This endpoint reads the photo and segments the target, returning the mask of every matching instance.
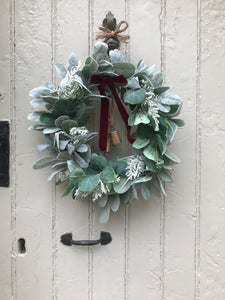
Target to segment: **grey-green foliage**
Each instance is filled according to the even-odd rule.
[[[163,86],[163,76],[161,72],[154,72],[156,66],[146,67],[143,59],[139,61],[136,68],[132,63],[126,62],[123,56],[117,49],[109,52],[106,43],[96,42],[91,57],[88,57],[82,67],[78,58],[72,53],[69,58],[66,69],[61,63],[55,65],[60,81],[58,86],[47,83],[30,91],[30,96],[33,98],[30,103],[34,111],[29,114],[28,119],[37,123],[29,127],[30,130],[42,131],[45,137],[45,143],[37,146],[37,150],[41,153],[48,153],[33,164],[33,168],[38,169],[51,166],[51,171],[47,180],[52,180],[56,175],[58,184],[68,182],[63,197],[72,192],[72,197],[81,200],[87,198],[97,203],[101,212],[99,222],[106,223],[110,215],[110,211],[115,212],[123,205],[127,205],[133,199],[138,199],[140,194],[146,201],[153,195],[166,195],[163,183],[172,183],[172,164],[180,162],[179,158],[174,153],[168,149],[168,144],[172,143],[178,128],[184,126],[183,120],[175,118],[181,111],[182,101],[177,95],[167,92],[169,86]],[[103,96],[98,94],[97,86],[91,82],[91,76],[96,73],[109,76],[123,75],[127,80],[127,85],[115,86],[129,112],[128,124],[135,129],[135,141],[133,145],[133,155],[113,160],[108,160],[104,156],[93,153],[89,143],[98,133],[89,131],[85,126],[91,112],[92,99],[97,97],[101,99]]]

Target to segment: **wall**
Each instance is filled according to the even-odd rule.
[[[122,0],[106,1],[95,0],[71,1],[0,0],[0,24],[1,36],[0,59],[1,76],[0,89],[3,95],[0,101],[0,119],[9,119],[11,128],[10,188],[0,188],[0,232],[1,236],[0,253],[0,300],[40,300],[58,299],[101,300],[105,299],[200,300],[225,300],[225,239],[224,235],[225,217],[225,158],[224,138],[225,134],[224,78],[225,72],[225,2],[221,0],[160,0]],[[54,62],[66,63],[66,59],[72,51],[84,61],[93,46],[95,34],[106,12],[111,10],[118,20],[125,19],[129,22],[130,43],[122,49],[126,57],[136,64],[142,57],[148,65],[154,64],[165,73],[165,81],[184,101],[182,116],[186,123],[186,127],[178,132],[173,147],[183,162],[175,168],[175,182],[166,187],[168,194],[167,198],[135,201],[128,207],[112,217],[106,225],[102,226],[98,223],[98,211],[90,204],[73,200],[69,197],[61,199],[62,190],[47,182],[47,171],[32,171],[32,163],[40,156],[35,150],[35,145],[43,140],[41,135],[27,130],[30,124],[26,117],[30,111],[28,91],[46,81],[55,81]],[[60,235],[71,230],[76,238],[96,238],[101,230],[111,231],[113,242],[106,247],[86,248],[66,247],[60,244]],[[26,240],[26,253],[22,256],[18,251],[17,240],[22,237]]]

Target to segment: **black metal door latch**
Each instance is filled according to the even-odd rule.
[[[74,245],[85,246],[91,246],[99,244],[104,245],[106,245],[112,241],[112,238],[110,233],[109,232],[105,232],[101,231],[100,238],[99,240],[76,240],[76,241],[72,239],[72,233],[66,233],[61,236],[61,243],[68,246]]]

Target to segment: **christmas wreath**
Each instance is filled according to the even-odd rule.
[[[179,163],[179,158],[167,147],[172,141],[178,128],[184,125],[184,121],[175,117],[180,113],[182,102],[180,98],[174,94],[165,92],[170,88],[163,85],[163,77],[161,72],[154,73],[154,66],[150,67],[145,66],[144,61],[140,60],[136,67],[132,64],[125,61],[123,55],[116,49],[108,51],[108,44],[101,42],[96,42],[91,56],[87,58],[83,67],[74,53],[69,57],[67,69],[62,64],[55,64],[56,70],[61,80],[58,86],[47,83],[30,91],[31,105],[34,108],[45,106],[44,110],[35,111],[28,115],[28,120],[39,122],[28,129],[42,131],[45,137],[45,143],[36,147],[39,152],[48,151],[48,155],[43,157],[34,163],[33,168],[38,169],[50,166],[52,170],[48,178],[50,180],[57,175],[57,184],[67,182],[67,186],[63,194],[65,196],[72,192],[73,199],[88,199],[97,203],[101,210],[100,219],[101,224],[107,222],[111,211],[116,212],[121,205],[126,205],[134,198],[138,199],[138,190],[146,201],[152,194],[165,195],[164,182],[172,182],[171,170],[173,163]],[[123,157],[118,157],[112,160],[107,159],[104,155],[109,149],[110,143],[116,145],[120,140],[117,130],[109,134],[110,112],[110,106],[114,101],[122,118],[127,135],[127,139],[131,145],[134,154]],[[88,118],[93,118],[93,100],[98,98],[101,103],[99,133],[91,131],[87,124]],[[92,153],[91,145],[98,134],[100,153]]]

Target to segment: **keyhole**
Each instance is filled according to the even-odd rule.
[[[24,238],[20,238],[19,240],[18,238],[18,250],[19,254],[25,254],[26,253],[25,240]]]

